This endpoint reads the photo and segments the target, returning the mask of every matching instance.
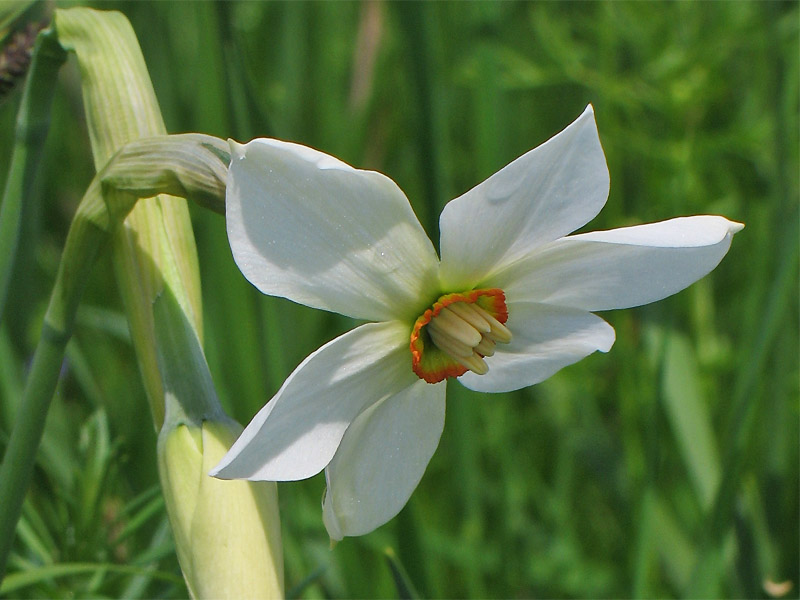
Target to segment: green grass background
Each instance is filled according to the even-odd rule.
[[[297,141],[391,176],[404,190],[434,242],[443,204],[560,130],[592,102],[612,178],[608,206],[586,229],[603,229],[709,212],[747,223],[718,269],[686,291],[652,306],[602,314],[617,330],[617,342],[608,355],[593,355],[539,385],[509,394],[481,395],[449,382],[447,420],[441,443],[412,499],[397,518],[368,536],[347,539],[330,551],[319,508],[324,477],[279,485],[288,592],[303,597],[399,597],[409,592],[392,575],[399,564],[421,597],[768,597],[772,583],[793,582],[789,597],[798,595],[798,109],[798,6],[797,2],[641,3],[398,3],[122,2],[91,5],[125,12],[137,33],[170,132],[198,131],[245,141],[262,135]],[[185,597],[158,484],[153,430],[109,259],[103,256],[87,289],[51,413],[3,591],[21,597]],[[230,258],[222,217],[191,207],[203,278],[205,346],[219,394],[230,413],[245,424],[307,354],[353,325],[348,319],[262,296],[245,281]],[[6,443],[71,215],[93,174],[75,64],[63,68],[46,148],[8,304],[0,326],[0,446]],[[19,91],[0,104],[0,157],[6,166]]]

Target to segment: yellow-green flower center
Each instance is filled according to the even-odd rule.
[[[512,338],[511,332],[505,325],[508,315],[504,294],[500,289],[480,289],[461,293],[447,294],[441,297],[417,319],[411,334],[410,347],[412,358],[412,368],[419,377],[430,383],[436,383],[450,377],[457,377],[469,370],[482,375],[490,370],[484,358],[494,355],[496,343],[509,343]]]

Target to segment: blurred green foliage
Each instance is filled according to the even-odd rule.
[[[322,477],[280,486],[288,588],[303,597],[394,597],[415,589],[422,597],[765,597],[779,592],[775,585],[790,580],[797,595],[798,574],[798,248],[798,2],[656,3],[417,3],[99,2],[90,5],[124,12],[138,34],[169,132],[197,131],[244,141],[262,135],[294,140],[389,175],[403,188],[434,242],[441,206],[570,123],[590,101],[594,106],[612,180],[608,206],[588,229],[610,228],[687,214],[716,213],[747,223],[719,268],[685,292],[652,306],[603,315],[617,330],[617,343],[608,355],[594,355],[539,385],[511,394],[481,395],[449,382],[447,423],[440,447],[409,504],[394,521],[365,537],[346,540],[331,551],[321,518]],[[23,597],[180,597],[185,595],[157,483],[155,437],[108,256],[96,265],[68,352],[3,593]],[[203,280],[206,351],[220,396],[231,415],[246,423],[308,353],[352,325],[347,319],[260,295],[245,281],[231,260],[222,217],[192,207]],[[42,168],[31,203],[8,305],[0,323],[0,445],[5,445],[71,216],[93,173],[74,62],[62,69]],[[0,148],[9,148],[18,98],[15,91],[0,105]]]

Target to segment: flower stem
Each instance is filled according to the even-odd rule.
[[[89,217],[79,209],[68,235],[64,252],[44,320],[42,331],[21,403],[0,470],[0,579],[3,575],[8,555],[14,540],[14,533],[24,498],[29,485],[37,450],[40,442],[49,406],[57,383],[65,348],[71,334],[78,303],[96,255],[107,235],[107,222]],[[99,194],[99,185],[92,184],[82,205],[91,208],[105,210]]]

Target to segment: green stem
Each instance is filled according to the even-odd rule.
[[[57,82],[56,73],[67,56],[51,31],[41,32],[37,39],[28,76],[24,87],[16,124],[14,145],[0,213],[0,318],[2,318],[20,237],[21,225],[24,220],[27,204],[22,199],[28,199],[50,122],[50,112],[54,90]]]
[[[95,256],[108,235],[107,225],[79,212],[70,230],[44,321],[41,337],[35,353],[32,366],[0,471],[0,579],[4,574],[6,562],[14,540],[14,533],[25,495],[29,485],[49,406],[57,383],[65,348],[71,333],[80,297],[87,281]],[[84,204],[97,206],[98,198],[100,208],[104,209],[99,193],[99,184],[91,185],[86,198],[90,202]],[[91,201],[90,194],[95,195],[95,202]]]

